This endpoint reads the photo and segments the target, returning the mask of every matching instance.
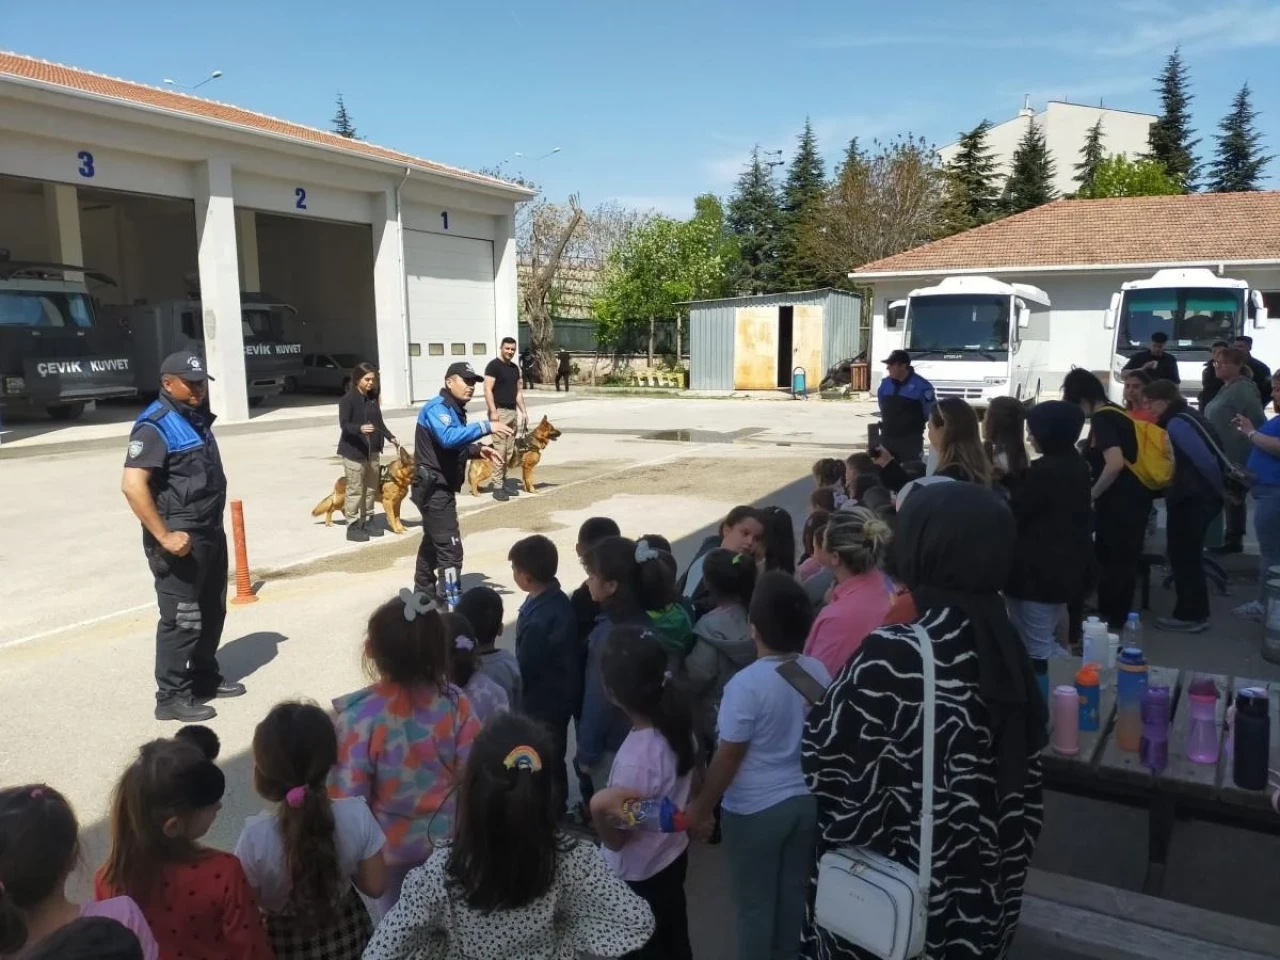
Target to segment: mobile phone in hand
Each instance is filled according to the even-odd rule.
[[[879,422],[869,423],[867,430],[868,442],[868,453],[873,456],[877,456],[880,448],[880,432],[881,426]]]
[[[779,664],[776,669],[779,675],[798,691],[810,706],[816,704],[825,694],[826,688],[802,667],[797,660],[792,659]]]

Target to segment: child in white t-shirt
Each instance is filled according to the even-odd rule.
[[[333,960],[359,960],[372,934],[372,920],[356,891],[376,900],[386,889],[386,867],[382,852],[385,836],[362,798],[329,799],[325,784],[337,760],[337,738],[331,718],[318,706],[287,701],[276,706],[256,728],[253,743],[255,789],[263,799],[277,804],[277,810],[249,818],[235,848],[265,918],[276,960],[322,955]]]

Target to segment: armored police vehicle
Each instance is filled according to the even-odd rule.
[[[297,311],[292,306],[262,294],[244,293],[241,298],[241,316],[248,401],[252,407],[284,391],[286,381],[297,382],[303,375],[302,345],[287,336],[286,318]],[[204,313],[201,301],[197,298],[159,302],[143,302],[120,308],[106,308],[121,319],[133,337],[133,368],[136,388],[144,395],[155,394],[160,378],[160,365],[164,358],[185,349],[204,357]]]
[[[86,279],[114,286],[113,279],[83,267],[52,263],[11,261],[6,251],[0,250],[0,407],[45,409],[54,419],[69,420],[80,416],[90,400],[134,396],[135,390],[134,372],[125,339],[117,326],[103,319],[86,286]]]

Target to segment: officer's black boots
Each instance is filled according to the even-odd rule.
[[[217,714],[214,708],[206,704],[196,703],[190,696],[178,696],[167,700],[157,702],[154,715],[157,720],[171,720],[186,723],[197,723],[214,718]]]
[[[368,542],[369,536],[362,525],[357,522],[349,522],[346,534],[347,541],[361,543]]]
[[[369,537],[381,537],[383,534],[383,530],[377,526],[374,518],[370,517],[362,525],[365,532]]]

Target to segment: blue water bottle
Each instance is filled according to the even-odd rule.
[[[445,596],[447,607],[450,612],[455,611],[460,601],[460,588],[457,569],[450,567],[445,569]]]
[[[1079,698],[1079,730],[1085,732],[1097,731],[1100,726],[1100,671],[1097,663],[1084,663],[1076,675],[1076,687]]]

